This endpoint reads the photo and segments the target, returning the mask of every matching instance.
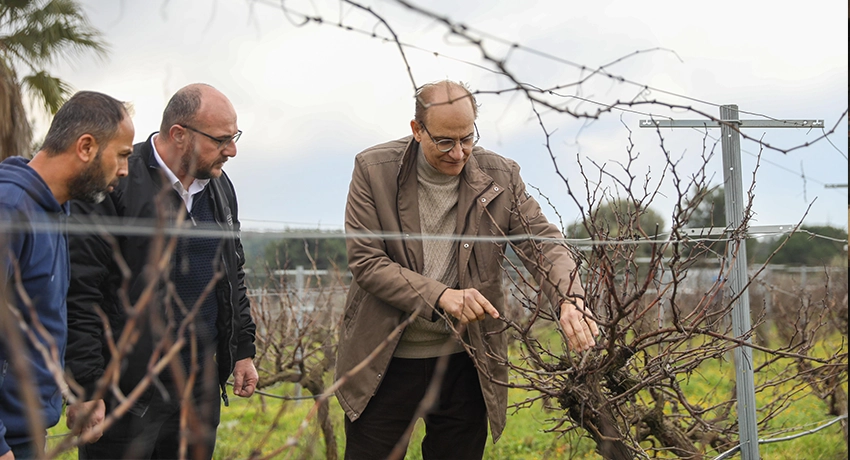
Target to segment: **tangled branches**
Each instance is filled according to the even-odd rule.
[[[759,397],[759,426],[762,430],[804,392],[812,391],[828,401],[835,416],[846,412],[846,396],[841,386],[846,383],[846,340],[833,350],[822,346],[847,334],[838,327],[842,295],[831,286],[805,296],[780,303],[784,306],[754,319],[754,326],[742,336],[734,337],[728,320],[734,299],[727,286],[730,261],[721,255],[719,267],[714,261],[724,245],[737,245],[734,239],[688,238],[683,230],[700,201],[686,199],[691,190],[705,183],[704,168],[689,178],[682,178],[669,154],[665,172],[672,175],[678,191],[678,203],[672,215],[672,228],[662,235],[663,223],[644,219],[658,190],[656,182],[637,177],[630,161],[615,173],[595,164],[595,178],[580,161],[585,188],[581,200],[570,186],[569,194],[585,212],[582,224],[570,230],[588,238],[579,244],[584,246],[582,279],[587,300],[603,333],[596,350],[578,356],[568,351],[544,319],[556,319],[539,290],[518,265],[507,260],[505,275],[515,305],[504,332],[512,335],[519,358],[506,363],[515,376],[508,385],[529,391],[530,396],[515,406],[520,409],[540,399],[553,411],[551,431],[559,433],[578,431],[594,440],[598,452],[605,458],[644,458],[663,452],[678,458],[702,458],[712,452],[720,453],[736,445],[738,432],[735,416],[735,391],[726,378],[712,381],[711,374],[722,373],[735,347],[750,346],[755,352],[756,393]],[[598,175],[613,177],[618,186],[612,189],[602,188]],[[748,343],[761,330],[768,339]],[[732,233],[746,235],[747,221]],[[763,270],[757,271],[750,284],[762,278]],[[630,160],[637,159],[630,149]]]

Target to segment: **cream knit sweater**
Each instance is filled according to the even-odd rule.
[[[441,173],[428,163],[420,148],[417,156],[418,200],[422,235],[452,235],[456,234],[458,190],[461,176],[449,176]],[[448,324],[444,319],[440,318],[433,323],[418,316],[405,330],[393,356],[403,358],[430,358],[464,351],[462,345],[453,337]],[[423,239],[424,271],[422,275],[437,280],[453,289],[458,284],[457,253],[457,241],[449,239]]]

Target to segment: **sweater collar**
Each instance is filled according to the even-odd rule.
[[[461,173],[461,184],[466,184],[474,190],[475,194],[479,193],[489,186],[493,181],[492,177],[482,170],[475,155],[486,152],[482,147],[475,146],[471,155]],[[399,169],[398,184],[400,185],[406,182],[417,169],[417,157],[422,155],[420,145],[411,134],[404,153],[400,158]]]
[[[421,145],[420,144],[416,160],[417,166],[417,173],[420,181],[430,184],[441,185],[457,184],[459,181],[459,176],[451,176],[442,173],[430,164],[422,151]]]

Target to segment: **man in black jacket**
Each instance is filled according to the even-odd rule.
[[[107,412],[120,417],[97,442],[79,447],[80,458],[178,458],[181,437],[187,440],[189,458],[212,458],[220,407],[217,390],[227,406],[226,382],[232,372],[236,396],[251,397],[259,378],[253,363],[255,329],[244,282],[244,261],[234,188],[222,168],[225,162],[236,155],[236,142],[240,137],[234,107],[222,93],[205,84],[192,84],[177,91],[164,110],[160,131],[134,147],[127,178],[98,206],[74,202],[72,214],[77,222],[95,226],[91,232],[70,238],[72,275],[68,298],[69,336],[65,362],[75,381],[85,390],[84,402],[67,408],[67,424],[75,433],[101,422]],[[117,383],[126,400],[117,396],[112,386]],[[129,271],[127,280],[122,276],[124,263]]]

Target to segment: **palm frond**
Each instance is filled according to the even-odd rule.
[[[101,33],[89,24],[79,6],[72,0],[51,0],[47,2],[30,1],[27,5],[26,15],[18,11],[15,16],[18,20],[16,24],[7,24],[1,29],[12,30],[8,35],[0,36],[0,53],[7,54],[6,60],[13,56],[36,72],[40,66],[53,62],[59,57],[91,51],[101,56],[107,54],[107,46],[101,38]]]
[[[42,70],[34,74],[25,76],[22,80],[22,84],[30,93],[34,98],[40,100],[44,108],[52,114],[55,114],[64,103],[71,93],[73,89],[70,85],[60,79],[53,76]]]
[[[28,8],[27,8],[32,2],[32,0],[0,0],[0,24],[10,24],[18,21],[21,16]]]
[[[59,59],[68,59],[86,52],[93,52],[100,57],[107,55],[107,47],[100,32],[89,24],[84,11],[77,0],[0,0],[0,157],[16,154],[27,155],[32,137],[32,133],[23,104],[22,89],[32,96],[31,100],[44,107],[47,112],[55,114],[72,91],[71,85],[45,71],[45,67]]]

